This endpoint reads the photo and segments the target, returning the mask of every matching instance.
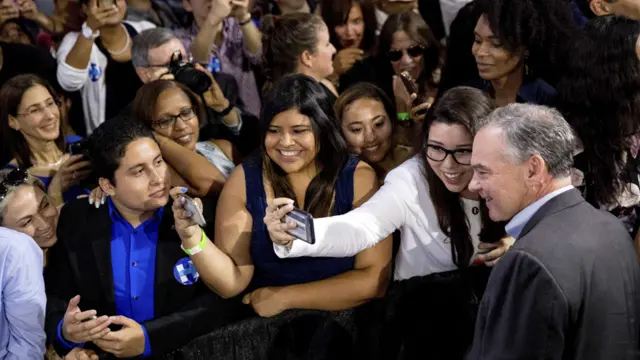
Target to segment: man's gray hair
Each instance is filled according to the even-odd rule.
[[[170,29],[160,27],[144,30],[134,37],[131,50],[131,54],[133,66],[137,68],[148,67],[153,65],[149,63],[148,55],[150,50],[157,48],[176,38],[176,37]]]
[[[508,146],[507,153],[515,162],[521,163],[536,154],[543,158],[550,174],[555,178],[570,176],[573,163],[573,156],[576,143],[576,138],[572,129],[560,113],[556,110],[545,106],[525,104],[511,104],[495,110],[481,123],[483,127],[496,127],[502,130]]]

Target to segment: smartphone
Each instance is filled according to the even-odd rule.
[[[186,195],[180,195],[184,200],[183,206],[185,210],[191,213],[191,216],[196,223],[203,228],[206,224],[206,221],[203,215],[202,210],[195,201],[195,200],[190,197]]]
[[[67,152],[71,155],[84,155],[84,151],[82,142],[76,142],[68,144],[67,148]]]
[[[296,228],[287,231],[288,234],[298,239],[311,244],[315,244],[315,234],[313,224],[313,218],[311,214],[302,210],[298,209],[293,209],[292,211],[285,215],[281,221],[284,223],[288,223],[292,222],[296,224]]]
[[[400,73],[400,77],[404,85],[410,94],[416,94],[417,98],[413,102],[414,105],[419,105],[424,103],[427,101],[419,93],[419,89],[415,83],[413,78],[406,70]],[[427,109],[424,109],[417,113],[417,115],[421,115],[426,113]]]

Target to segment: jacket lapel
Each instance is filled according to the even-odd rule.
[[[176,232],[174,222],[173,213],[171,208],[172,202],[170,201],[165,207],[158,233],[158,237],[156,249],[155,278],[154,301],[154,307],[156,314],[161,314],[166,304],[166,300],[171,297],[169,293],[171,283],[176,282],[173,278],[173,267],[178,259],[176,256],[176,247],[180,247],[180,240]]]
[[[556,196],[543,205],[528,221],[521,232],[519,238],[524,236],[544,218],[585,201],[579,191],[575,189],[571,189],[561,194]]]
[[[94,214],[87,223],[95,225],[89,227],[89,235],[88,239],[92,239],[93,255],[95,259],[95,265],[99,274],[101,285],[103,289],[108,305],[115,314],[115,302],[112,265],[111,258],[111,220],[108,211],[108,206],[102,206],[98,211],[90,213]]]

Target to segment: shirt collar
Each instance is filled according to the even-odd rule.
[[[122,224],[127,226],[133,230],[132,225],[125,219],[121,215],[113,203],[110,197],[107,197],[107,203],[110,217],[113,223],[117,223]],[[155,211],[153,216],[149,219],[139,225],[139,228],[143,228],[147,225],[161,220],[164,211],[164,207],[160,207]]]
[[[541,207],[553,198],[561,194],[574,188],[571,184],[552,192],[539,199],[522,210],[512,218],[506,226],[505,229],[508,235],[516,239],[519,237],[525,225]]]

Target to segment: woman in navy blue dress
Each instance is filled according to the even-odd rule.
[[[78,185],[91,174],[90,163],[84,159],[82,154],[74,155],[67,154],[66,144],[77,142],[82,138],[75,136],[65,136],[64,131],[66,125],[55,90],[45,81],[34,75],[19,75],[6,82],[0,89],[0,132],[1,144],[0,163],[2,167],[20,167],[28,169],[29,174],[35,176],[42,181],[53,203],[57,206],[74,199],[78,196],[89,192]]]
[[[385,293],[391,260],[391,237],[374,247],[363,251],[350,258],[314,258],[280,259],[275,253],[263,221],[268,198],[288,196],[295,200],[295,206],[310,213],[315,217],[343,214],[365,202],[378,188],[376,173],[370,166],[349,155],[345,141],[341,136],[331,107],[323,90],[318,83],[309,77],[297,74],[285,77],[279,81],[266,99],[261,115],[265,128],[261,151],[245,160],[231,175],[222,192],[218,203],[214,241],[202,242],[202,232],[191,220],[181,218],[180,212],[176,212],[176,229],[180,235],[184,249],[200,248],[191,258],[201,277],[211,289],[223,297],[232,297],[243,294],[243,302],[251,306],[258,315],[270,317],[289,309],[343,310],[362,304]]]

